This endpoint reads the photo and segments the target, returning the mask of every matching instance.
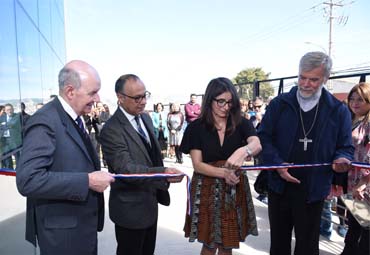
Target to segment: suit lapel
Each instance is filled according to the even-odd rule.
[[[151,162],[151,160],[146,148],[142,141],[137,132],[133,127],[130,122],[122,111],[122,110],[118,108],[116,112],[117,113],[117,117],[122,126],[122,127],[128,134],[128,139],[130,139],[135,143],[136,143],[139,148],[140,148],[147,159],[147,160]]]
[[[64,110],[58,98],[54,98],[53,102],[55,105],[61,120],[66,130],[66,132],[71,138],[78,145],[89,160],[95,165],[96,165],[96,163],[91,157],[83,141],[81,136],[76,129],[74,125],[73,121]]]

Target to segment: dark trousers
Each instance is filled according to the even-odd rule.
[[[175,145],[175,149],[176,161],[178,163],[183,163],[183,160],[182,153],[179,148],[180,147],[179,145]]]
[[[117,255],[153,255],[154,253],[156,240],[157,226],[156,222],[154,225],[148,228],[144,229],[130,229],[115,225],[115,231],[117,243]]]
[[[345,246],[343,251],[341,255],[369,255],[370,251],[370,242],[369,229],[363,228],[356,220],[348,210],[348,230],[345,239]]]
[[[296,184],[287,184],[284,194],[278,194],[269,190],[268,199],[268,210],[270,225],[270,236],[271,240],[270,253],[272,255],[276,255],[291,254],[292,231],[294,227],[295,239],[296,239],[294,253],[296,255],[319,255],[319,235],[322,207],[323,209],[323,201],[320,201],[312,203],[306,203],[306,200],[304,190]]]
[[[9,156],[1,161],[1,166],[4,168],[10,169],[14,169],[14,167],[12,155],[10,155]],[[14,154],[13,154],[15,157],[15,162],[18,163],[20,155],[20,152],[19,151]]]

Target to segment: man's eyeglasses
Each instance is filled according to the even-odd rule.
[[[254,105],[254,108],[261,108],[263,106],[261,105]]]
[[[144,98],[147,99],[149,99],[151,95],[152,94],[148,91],[147,91],[142,95],[134,96],[130,96],[124,93],[120,92],[118,93],[120,94],[134,100],[136,103],[140,103]]]
[[[226,101],[228,100],[222,99],[214,99],[219,107],[224,107],[227,103],[229,107],[232,107],[232,100]]]

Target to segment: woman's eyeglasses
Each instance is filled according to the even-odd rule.
[[[214,99],[219,107],[224,107],[227,103],[229,107],[232,107],[232,100],[226,101],[228,100],[222,99]]]
[[[134,100],[136,104],[137,103],[140,103],[145,97],[145,99],[149,99],[151,95],[152,94],[148,91],[147,91],[142,95],[134,96],[130,96],[122,92],[120,92],[118,93],[124,96]]]

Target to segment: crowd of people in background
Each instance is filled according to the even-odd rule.
[[[164,105],[160,102],[154,105],[154,111],[150,113],[152,118],[154,128],[154,132],[159,142],[161,149],[162,158],[175,159],[175,163],[183,164],[183,157],[182,153],[179,149],[182,139],[183,133],[187,126],[189,124],[193,121],[196,120],[201,113],[201,107],[197,100],[197,95],[193,93],[190,96],[190,101],[184,105],[182,110],[181,104],[177,102],[172,102],[167,105],[169,110],[165,113]]]
[[[154,105],[154,111],[148,111],[152,119],[154,127],[154,131],[160,145],[162,158],[175,159],[176,163],[183,164],[182,154],[179,149],[184,131],[191,122],[198,118],[201,113],[201,107],[198,101],[198,96],[192,92],[189,102],[182,104],[175,102],[164,105],[160,102]],[[4,105],[0,105],[0,130],[1,138],[0,151],[3,155],[13,151],[19,149],[22,145],[22,132],[27,121],[32,115],[32,113],[28,113],[24,102],[20,102],[20,113],[15,113],[13,105],[9,103]],[[105,123],[111,116],[108,104],[97,102],[90,113],[82,116],[91,141],[98,154],[102,161],[103,166],[107,166],[101,152],[101,148],[99,140],[99,136],[102,128]],[[240,99],[241,109],[242,116],[252,121],[253,126],[257,129],[261,121],[267,105],[264,101],[262,97],[258,97],[253,100]],[[0,162],[3,168],[15,169],[16,162],[20,152],[17,150],[14,154],[10,154]],[[34,107],[34,111],[41,109],[44,103],[36,103]],[[55,98],[54,94],[51,99]]]
[[[4,105],[0,105],[0,154],[2,159],[0,162],[0,167],[8,169],[15,169],[21,152],[21,148],[23,143],[24,129],[28,120],[33,114],[27,112],[26,105],[23,101],[20,104],[20,112],[15,112],[13,104],[7,103]],[[98,154],[101,155],[101,152],[99,140],[99,133],[105,123],[111,116],[108,105],[98,101],[97,103],[93,105],[93,109],[91,113],[84,115],[84,121],[92,143]],[[34,112],[35,112],[42,108],[44,104],[40,102],[34,105]],[[55,99],[56,95],[50,96],[50,100]],[[105,162],[103,159],[103,163],[105,167]]]
[[[154,107],[154,111],[148,111],[153,121],[155,135],[160,143],[162,158],[176,159],[176,163],[183,164],[182,154],[179,150],[183,133],[187,125],[197,119],[202,109],[197,101],[197,94],[191,94],[189,102],[182,105],[176,102],[165,105],[169,109],[165,112],[165,106],[161,103],[157,103]],[[13,105],[9,103],[0,106],[0,152],[3,157],[0,164],[2,168],[15,169],[16,163],[20,154],[20,149],[22,145],[23,130],[27,121],[33,115],[27,111],[25,102],[21,102],[19,112],[15,114]],[[99,156],[102,161],[102,165],[106,167],[106,163],[101,152],[101,146],[99,140],[99,136],[102,128],[111,115],[110,110],[108,105],[102,102],[98,102],[93,105],[92,111],[88,114],[83,115],[84,122],[91,141]],[[43,107],[44,103],[36,103],[33,108],[35,112]],[[55,96],[51,96],[52,100]]]

